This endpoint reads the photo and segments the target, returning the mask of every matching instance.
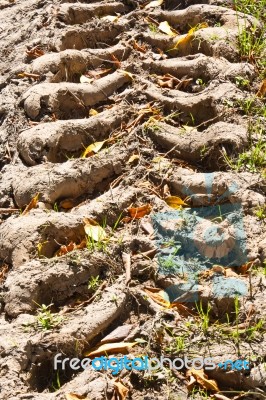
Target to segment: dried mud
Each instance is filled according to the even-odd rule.
[[[2,0],[0,7],[0,169],[0,395],[1,399],[63,400],[67,394],[74,393],[85,399],[116,399],[114,378],[110,372],[87,371],[74,373],[69,370],[60,375],[60,386],[53,368],[53,358],[58,352],[70,357],[80,357],[116,328],[127,323],[134,327],[131,334],[122,336],[127,342],[140,337],[147,341],[131,349],[133,354],[161,355],[172,340],[170,336],[159,336],[162,329],[173,332],[173,337],[184,337],[190,346],[172,355],[192,354],[217,359],[251,359],[251,370],[246,373],[215,370],[207,376],[216,380],[221,390],[256,392],[258,397],[248,394],[246,399],[260,398],[266,387],[266,375],[262,368],[266,355],[265,324],[250,342],[244,339],[237,343],[230,336],[217,335],[214,323],[205,337],[196,326],[199,320],[183,316],[173,309],[164,309],[148,297],[143,290],[145,285],[166,288],[183,282],[179,275],[159,273],[156,252],[158,248],[150,217],[157,213],[167,213],[174,210],[164,201],[167,193],[187,200],[190,207],[199,207],[226,194],[228,204],[241,204],[246,235],[247,257],[257,268],[266,261],[265,224],[253,211],[265,204],[266,182],[260,173],[230,171],[223,155],[234,156],[248,148],[249,138],[247,119],[228,104],[247,99],[248,93],[236,86],[236,77],[248,78],[253,92],[259,86],[255,66],[242,60],[237,49],[239,27],[260,26],[254,17],[236,13],[230,1],[165,1],[162,7],[147,9],[145,1],[96,1]],[[201,393],[189,394],[184,370],[177,374],[165,369],[151,376],[137,371],[119,373],[120,380],[129,390],[128,399],[169,399],[202,398]],[[243,324],[247,319],[254,325],[265,318],[265,276],[256,272],[238,278],[249,287],[249,293],[240,299],[239,322]],[[106,248],[84,248],[56,257],[56,251],[72,242],[80,243],[85,236],[83,218],[91,218],[103,224],[110,239]],[[226,311],[234,321],[234,295],[217,299],[212,291],[210,280],[206,279],[198,290],[203,305],[211,304],[211,321],[225,322]],[[35,325],[39,304],[52,304],[52,312],[62,317],[61,325],[46,331]],[[151,216],[124,222],[120,219],[128,216],[127,208],[146,204],[152,207]],[[209,27],[196,30],[193,40],[176,45],[191,27],[206,22]],[[106,142],[98,153],[86,158],[80,156],[88,145],[102,141]],[[160,32],[155,26],[165,20],[180,33],[172,37]],[[37,207],[24,215],[19,214],[38,192],[40,197]],[[103,283],[96,297],[87,282],[96,277]],[[214,174],[211,193],[206,192],[205,173]],[[130,280],[122,257],[125,253],[131,256],[131,276]],[[37,59],[25,53],[35,47],[44,53]],[[95,73],[90,83],[80,83],[80,75]],[[169,74],[170,86],[157,84],[164,74]],[[71,202],[71,207],[63,208],[64,201]],[[116,16],[112,22],[102,17]],[[193,303],[188,303],[191,310],[197,311]],[[236,328],[232,321],[230,333]]]

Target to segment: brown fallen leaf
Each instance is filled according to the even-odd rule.
[[[61,201],[60,200],[59,207],[66,209],[70,209],[74,207],[75,203],[76,202],[72,199],[65,199]]]
[[[208,390],[215,392],[219,392],[220,390],[218,387],[217,383],[215,380],[211,380],[207,378],[209,377],[205,374],[203,369],[199,370],[193,368],[187,371],[187,375],[188,377],[192,376],[203,389]]]
[[[114,384],[115,392],[116,392],[119,398],[119,400],[125,400],[127,395],[129,391],[129,389],[122,383],[117,379],[113,382]]]
[[[94,70],[89,70],[85,73],[84,77],[95,79],[99,79],[103,76],[107,75],[108,73],[112,71],[112,68],[102,69],[103,68],[99,68]]]
[[[135,219],[139,219],[146,215],[150,213],[152,208],[149,204],[148,204],[138,207],[129,208],[127,209],[129,213],[131,218]]]
[[[84,229],[87,236],[91,238],[93,241],[97,241],[98,242],[103,240],[106,239],[107,236],[104,229],[94,220],[89,218],[85,218],[83,221],[85,225],[84,224]]]
[[[9,270],[9,266],[6,264],[2,264],[2,266],[0,268],[0,282],[1,284],[4,280]]]
[[[247,262],[247,263],[239,267],[237,267],[237,272],[238,270],[239,274],[244,275],[246,275],[250,268],[252,267],[253,263],[254,262]]]
[[[27,214],[28,214],[28,212],[32,209],[37,207],[39,197],[40,193],[37,193],[34,197],[26,207],[22,213],[21,216],[23,216]]]
[[[166,198],[165,201],[171,208],[178,209],[182,208],[182,206],[187,206],[187,204],[180,198],[176,196],[170,196]]]
[[[45,54],[45,52],[44,51],[40,49],[36,46],[37,47],[29,48],[26,52],[27,56],[33,58],[37,58]]]
[[[258,91],[256,94],[257,97],[263,98],[266,94],[266,80],[265,78],[262,82]]]
[[[145,45],[139,45],[137,41],[135,40],[134,39],[133,45],[134,49],[140,52],[145,53],[146,53],[147,49],[146,49]]]
[[[137,344],[139,344],[136,342],[120,342],[116,343],[109,343],[101,345],[93,350],[89,352],[87,352],[83,355],[90,357],[92,356],[94,357],[99,356],[105,354],[128,353],[130,348],[131,348]]]
[[[115,55],[111,54],[111,57],[116,68],[119,69],[121,68],[121,63]]]
[[[171,304],[169,300],[169,296],[167,294],[164,290],[158,288],[148,287],[144,287],[145,294],[146,292],[150,298],[158,304],[166,308],[170,308],[171,306]]]
[[[86,240],[84,239],[78,244],[77,244],[72,241],[67,245],[62,245],[59,250],[58,249],[54,256],[57,257],[63,256],[64,255],[74,250],[78,250],[86,248]]]

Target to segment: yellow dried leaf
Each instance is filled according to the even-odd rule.
[[[163,290],[158,288],[146,287],[145,286],[144,290],[152,300],[153,300],[158,304],[164,307],[169,308],[171,307],[171,303],[170,303],[168,294]]]
[[[148,204],[138,207],[128,208],[128,211],[131,217],[132,218],[139,219],[146,215],[150,213],[151,209],[151,206]]]
[[[87,236],[88,236],[94,241],[100,241],[106,238],[107,236],[103,228],[94,220],[89,218],[85,218],[83,221],[85,225],[84,224],[84,229]]]
[[[129,389],[116,379],[114,382],[114,386],[115,390],[117,393],[119,397],[119,400],[125,400],[127,395],[129,391]]]
[[[84,75],[81,75],[80,78],[80,83],[89,83],[89,84],[93,82],[94,79],[92,78],[90,78]]]
[[[214,392],[218,392],[220,391],[215,380],[209,380],[207,375],[205,374],[203,369],[199,370],[193,368],[189,370],[187,374],[189,376],[193,376],[196,380],[199,385],[204,389],[209,390]]]
[[[84,158],[89,157],[99,152],[105,143],[107,141],[102,141],[100,142],[96,142],[88,146],[82,154],[82,156],[80,157]]]
[[[108,343],[100,346],[94,350],[86,353],[84,355],[89,357],[94,356],[98,356],[108,353],[106,354],[111,354],[129,352],[130,348],[137,344],[137,342],[120,342],[116,343]]]
[[[152,8],[159,6],[163,4],[164,0],[156,0],[152,1],[143,8],[147,9]]]
[[[37,193],[35,196],[26,207],[22,213],[21,216],[23,216],[27,214],[30,210],[37,207],[39,196],[41,194]]]
[[[131,156],[127,162],[128,163],[132,163],[136,160],[139,160],[140,157],[138,157],[140,156],[135,154]]]
[[[180,38],[175,45],[174,48],[176,48],[180,45],[184,45],[186,44],[192,39],[195,32],[200,29],[207,28],[208,26],[208,24],[204,22],[204,23],[197,24],[196,26],[191,28],[186,35]]]
[[[88,399],[87,396],[83,396],[73,393],[68,393],[70,394],[65,394],[65,396],[66,400],[79,400]]]
[[[133,76],[133,74],[125,70],[123,70],[119,69],[119,71],[123,73],[124,75],[128,77],[132,80],[134,79]]]
[[[111,23],[116,22],[119,20],[119,16],[114,16],[108,15],[101,18],[101,19],[108,22],[113,22]]]
[[[90,109],[89,114],[89,116],[95,116],[99,114],[97,110],[93,109]]]
[[[174,29],[170,27],[169,23],[166,21],[164,21],[159,24],[158,28],[161,32],[165,33],[170,36],[172,37],[177,35],[177,33]]]
[[[266,79],[264,79],[261,84],[259,89],[256,95],[258,97],[263,98],[266,94]]]
[[[182,199],[176,196],[170,196],[166,198],[165,201],[169,206],[175,209],[180,209],[181,207],[182,206],[187,205]]]
[[[191,39],[193,35],[189,34],[188,34],[184,36],[179,39],[175,45],[174,48],[176,48],[180,45],[184,45],[188,43]]]

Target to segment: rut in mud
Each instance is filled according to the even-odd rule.
[[[259,86],[256,65],[240,57],[237,45],[240,29],[262,29],[260,22],[252,16],[236,12],[230,1],[164,1],[162,6],[141,1],[93,1],[3,0],[1,5],[0,58],[0,162],[1,170],[0,193],[0,286],[1,300],[0,329],[0,399],[65,399],[66,394],[74,393],[85,399],[124,399],[111,372],[61,370],[59,378],[53,368],[53,358],[58,353],[71,357],[81,357],[119,326],[116,341],[133,342],[135,338],[143,340],[130,350],[131,355],[176,356],[187,354],[219,360],[240,358],[252,360],[250,372],[228,372],[217,369],[208,374],[208,379],[215,379],[220,390],[251,391],[260,396],[266,388],[265,372],[261,367],[265,361],[264,304],[265,277],[256,271],[266,260],[265,224],[254,211],[265,207],[266,173],[229,170],[227,160],[248,149],[250,138],[248,120],[235,105],[244,103],[250,93],[236,84],[241,79],[249,83],[249,91],[257,91]],[[234,337],[236,326],[236,289],[220,297],[216,295],[211,275],[203,271],[200,285],[192,286],[174,299],[184,308],[164,308],[149,297],[144,289],[151,286],[162,289],[183,286],[186,275],[160,269],[158,253],[171,254],[158,239],[163,228],[168,236],[179,228],[166,219],[163,224],[158,215],[170,215],[174,210],[169,196],[181,198],[191,209],[216,204],[241,205],[247,260],[255,271],[251,273],[221,267],[216,269],[225,281],[234,278],[249,289],[241,296],[237,324],[242,325],[243,337]],[[185,369],[177,373],[169,368],[150,375],[140,371],[120,372],[120,381],[129,391],[127,399],[170,399],[201,398],[203,393],[189,390]],[[45,330],[35,324],[40,304],[51,305],[53,313],[61,318],[59,326]],[[85,242],[87,220],[103,225],[107,240]],[[195,242],[198,249],[205,248],[200,228],[193,237],[180,238],[186,243]],[[210,322],[207,331],[202,331],[199,304],[207,311]],[[230,228],[225,220],[220,227],[228,233],[228,248],[220,250],[232,252]],[[128,209],[144,206],[143,218],[132,215]],[[37,194],[38,202],[29,212],[22,212]],[[202,215],[202,229],[211,226],[210,218]],[[206,250],[208,258],[219,257],[219,251]],[[163,32],[161,23],[172,28],[169,34]],[[174,348],[177,338],[184,340],[183,346]],[[255,335],[244,336],[256,325]],[[178,222],[190,221],[189,213]],[[211,177],[211,187],[206,186],[207,177]],[[197,27],[191,35],[186,34],[192,27]],[[193,296],[196,292],[198,298],[196,307]],[[199,273],[199,265],[192,266]]]

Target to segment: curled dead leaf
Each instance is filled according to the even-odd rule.
[[[27,214],[28,214],[28,213],[31,209],[36,208],[39,200],[39,197],[40,193],[37,193],[34,197],[26,207],[22,213],[21,216],[23,216]]]
[[[116,392],[119,397],[119,400],[125,400],[127,395],[129,391],[129,389],[122,383],[117,379],[112,383],[114,383],[114,387]]]
[[[257,97],[263,98],[266,94],[266,80],[265,78],[262,82],[258,91],[256,94]]]
[[[150,298],[158,304],[164,307],[169,308],[170,308],[171,304],[169,300],[169,297],[167,293],[163,290],[158,288],[148,287],[144,287],[145,294],[146,292]]]
[[[219,392],[220,390],[218,387],[217,383],[215,380],[211,380],[207,378],[209,377],[205,374],[203,369],[198,370],[193,368],[191,368],[191,369],[187,371],[187,376],[190,377],[192,376],[203,389],[215,392]],[[191,383],[189,383],[189,384],[191,388]]]
[[[167,21],[164,21],[159,24],[158,28],[161,32],[165,33],[169,36],[173,37],[177,35],[179,33],[172,28],[171,27]]]
[[[135,40],[134,39],[133,45],[134,49],[143,53],[147,53],[145,52],[147,51],[145,45],[139,45],[137,41]]]
[[[90,157],[99,152],[103,146],[106,142],[106,140],[99,142],[97,142],[93,143],[87,147],[84,151],[81,156],[83,158]]]
[[[137,344],[137,342],[120,342],[116,343],[109,343],[101,345],[93,350],[84,354],[87,357],[94,357],[99,356],[105,354],[128,353],[130,348],[131,348]]]
[[[85,248],[86,248],[86,240],[84,239],[78,244],[77,244],[72,241],[67,245],[62,245],[59,250],[58,249],[54,256],[57,257],[63,256],[64,255],[74,250],[79,250]]]
[[[180,198],[176,196],[170,196],[166,198],[165,201],[169,206],[175,209],[179,209],[183,207],[181,206],[187,206],[187,204]]]
[[[129,208],[127,209],[129,213],[131,218],[135,219],[139,219],[150,213],[152,208],[149,204],[148,204],[138,207]]]

